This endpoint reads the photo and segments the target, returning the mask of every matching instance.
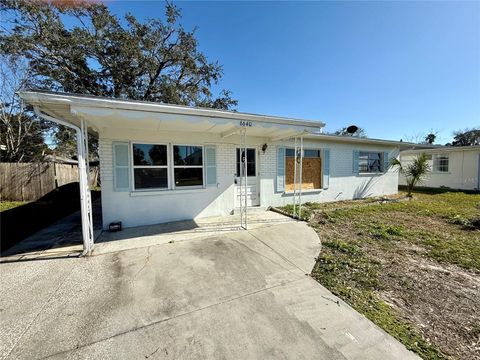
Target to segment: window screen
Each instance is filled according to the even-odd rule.
[[[359,152],[359,173],[374,173],[382,171],[382,154],[377,152]]]

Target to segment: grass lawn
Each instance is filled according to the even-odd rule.
[[[413,200],[404,199],[404,193],[400,193],[398,198],[387,201],[371,199],[324,204],[305,204],[305,216],[318,233],[322,242],[322,250],[312,273],[316,280],[425,359],[480,359],[480,195],[460,192],[436,192],[415,192]],[[291,206],[283,209],[291,212]]]
[[[26,202],[18,201],[0,201],[0,212],[3,211],[11,209],[22,205],[26,204]]]

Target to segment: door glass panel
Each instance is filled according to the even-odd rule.
[[[247,148],[247,176],[255,177],[256,175],[256,152],[254,148]],[[240,175],[240,150],[238,147],[236,150],[236,176],[239,177]]]

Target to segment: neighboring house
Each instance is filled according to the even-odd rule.
[[[442,147],[420,150],[405,150],[400,153],[400,161],[404,164],[412,160],[421,153],[425,153],[428,157],[431,170],[426,179],[422,182],[421,186],[437,188],[443,187],[452,189],[473,190],[480,190],[480,146],[446,147]],[[406,184],[404,176],[400,175],[399,184],[404,185]]]
[[[325,135],[320,133],[325,124],[321,122],[172,105],[37,91],[20,93],[21,97],[34,106],[38,116],[73,126],[82,143],[87,132],[95,132],[99,139],[99,152],[101,173],[103,224],[105,229],[112,221],[122,221],[126,227],[229,214],[239,207],[241,143],[246,140],[247,183],[248,207],[282,206],[293,203],[294,156],[294,138],[303,136],[304,154],[302,173],[302,202],[324,202],[393,194],[398,192],[398,172],[389,166],[390,159],[398,156],[400,147],[406,148],[412,144],[382,140]],[[245,138],[240,135],[245,130]],[[79,158],[86,157],[80,153]]]

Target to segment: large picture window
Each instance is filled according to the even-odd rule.
[[[376,152],[362,152],[362,150],[359,154],[359,160],[358,165],[359,173],[375,173],[382,172],[382,153]]]
[[[449,159],[448,155],[435,155],[433,158],[433,168],[434,172],[448,172],[449,170]]]
[[[174,145],[173,148],[174,172],[174,181],[175,187],[199,186],[203,186],[203,146],[179,145]]]
[[[133,144],[133,165],[134,187],[136,189],[163,189],[168,188],[168,162],[167,145],[151,144]]]

